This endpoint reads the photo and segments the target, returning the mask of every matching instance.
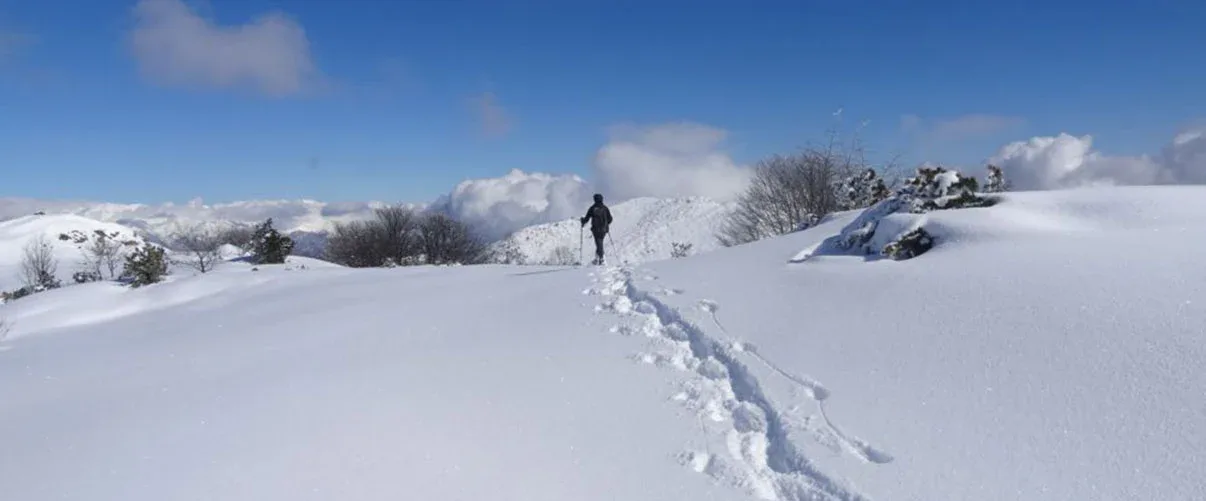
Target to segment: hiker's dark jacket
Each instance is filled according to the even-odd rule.
[[[588,220],[591,222],[591,232],[595,234],[605,234],[609,232],[609,227],[613,220],[611,213],[608,207],[601,203],[596,203],[589,207],[585,216],[580,221],[584,226]]]

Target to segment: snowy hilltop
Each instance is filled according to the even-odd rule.
[[[25,271],[21,264],[31,252],[54,261],[52,273],[55,279],[65,282],[71,281],[74,274],[81,271],[93,271],[112,278],[120,271],[121,261],[118,251],[145,243],[132,228],[119,224],[109,223],[70,214],[55,214],[51,215],[31,215],[0,222],[0,291],[9,291],[23,285]],[[90,252],[97,249],[101,252]]]
[[[636,263],[706,252],[720,247],[715,234],[725,218],[731,213],[733,203],[721,203],[702,197],[672,198],[654,198],[647,197],[629,200],[610,206],[614,219],[610,237],[604,242],[609,263]],[[492,246],[493,252],[505,262],[517,264],[578,264],[580,247],[583,264],[593,259],[594,245],[588,228],[584,230],[578,218],[556,222],[531,226],[515,232]]]
[[[236,500],[419,499],[585,500],[640,499],[840,501],[917,500],[1206,499],[1206,465],[1199,459],[1206,413],[1206,271],[1199,248],[1206,239],[1206,187],[1141,187],[979,194],[961,189],[958,176],[938,174],[866,209],[833,213],[803,231],[674,259],[636,261],[668,252],[664,244],[703,236],[717,205],[698,201],[616,203],[617,249],[634,262],[599,267],[500,265],[351,268],[288,260],[270,265],[228,260],[207,273],[178,274],[138,289],[105,280],[42,292],[0,305],[0,499],[55,499],[86,493],[89,498],[135,501],[188,498]],[[577,243],[577,221],[549,225],[526,241],[532,253]],[[663,230],[647,247],[624,235]]]
[[[49,215],[68,214],[110,223],[116,223],[137,230],[139,235],[150,240],[162,242],[179,229],[206,226],[216,229],[253,226],[271,217],[280,230],[299,239],[318,238],[330,231],[336,223],[372,218],[373,210],[391,205],[381,202],[330,203],[312,200],[261,200],[208,204],[198,199],[185,204],[125,204],[98,202],[54,201],[14,198],[2,198],[0,202],[0,221],[41,213]],[[404,204],[408,207],[423,208],[423,204]],[[321,241],[311,245],[317,247],[314,254],[321,250]]]

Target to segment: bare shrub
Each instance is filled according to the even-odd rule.
[[[734,211],[722,225],[717,235],[719,242],[726,246],[739,245],[772,236],[786,234],[815,224],[828,215],[836,211],[862,208],[887,197],[897,181],[883,179],[865,158],[863,148],[856,138],[848,147],[840,144],[835,133],[831,133],[827,146],[809,148],[791,155],[775,155],[755,163],[750,184],[739,198]],[[895,163],[881,166],[880,171],[894,173]]]
[[[329,261],[351,267],[365,267],[396,266],[411,263],[420,251],[420,217],[413,209],[402,207],[376,209],[374,219],[367,221],[357,221],[336,224],[334,229],[328,237],[324,255]]]
[[[20,267],[21,278],[26,287],[37,290],[59,287],[60,282],[56,277],[58,262],[54,255],[53,244],[43,235],[39,235],[26,244]]]
[[[254,251],[253,239],[255,235],[255,229],[250,227],[241,226],[237,226],[228,229],[222,232],[220,238],[223,244],[228,244],[237,247],[245,253],[250,253]]]
[[[814,223],[825,215],[837,209],[839,200],[833,186],[840,176],[830,159],[813,150],[790,156],[776,155],[758,162],[754,167],[754,173],[750,184],[738,200],[734,211],[723,225],[718,236],[721,244],[728,246],[751,242],[770,236],[785,234]]]
[[[410,257],[417,253],[419,245],[420,218],[413,209],[402,207],[390,207],[375,210],[377,228],[376,232],[381,248],[379,253],[396,265],[400,265]]]
[[[468,225],[446,214],[433,212],[425,215],[420,222],[420,248],[428,264],[480,264],[488,258],[487,247]]]
[[[179,261],[180,263],[193,268],[202,273],[212,271],[222,260],[222,247],[225,243],[225,235],[202,224],[198,224],[193,226],[176,230],[172,235],[171,241],[174,248],[187,254],[187,258]]]
[[[324,250],[325,259],[349,267],[376,267],[386,265],[387,261],[377,229],[375,222],[357,221],[343,223],[337,223],[328,237],[327,244]]]

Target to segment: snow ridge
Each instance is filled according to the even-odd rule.
[[[829,394],[820,384],[781,370],[743,343],[724,343],[684,318],[681,312],[633,284],[631,268],[605,268],[586,293],[613,297],[596,307],[596,311],[644,317],[644,335],[670,347],[673,353],[640,355],[637,360],[695,373],[687,391],[673,398],[699,407],[712,421],[729,423],[725,438],[731,462],[710,452],[688,452],[680,457],[697,471],[750,490],[762,499],[792,501],[814,500],[859,501],[867,499],[818,470],[791,439],[789,429],[798,425],[763,392],[759,379],[737,357],[743,353],[748,353],[781,375],[804,387],[819,405]],[[824,421],[847,447],[866,462],[879,463],[890,461],[891,457],[860,441],[847,438],[825,416]],[[706,299],[700,303],[703,309],[714,315],[719,305]],[[632,329],[626,326],[616,326],[611,331],[630,334]]]

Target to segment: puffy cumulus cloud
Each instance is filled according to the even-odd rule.
[[[610,199],[619,200],[643,196],[668,197],[703,196],[723,201],[732,199],[747,186],[750,178],[750,170],[735,163],[732,158],[721,149],[727,134],[721,129],[693,123],[676,123],[643,127],[625,126],[612,128],[611,140],[596,153],[593,164],[597,185]]]
[[[431,205],[433,209],[441,210],[476,227],[489,239],[500,238],[523,227],[577,217],[584,213],[593,192],[602,192],[611,204],[642,196],[667,197],[704,196],[720,200],[730,200],[749,184],[748,169],[739,166],[720,149],[726,135],[723,130],[698,124],[678,123],[645,127],[622,126],[613,128],[609,141],[596,152],[593,166],[594,182],[588,182],[577,175],[530,172],[514,169],[502,177],[465,180]]]
[[[302,27],[283,13],[275,12],[265,14],[246,24],[231,26],[220,26],[193,11],[181,0],[140,0],[134,7],[135,26],[128,40],[143,76],[158,84],[191,87],[230,88],[248,86],[263,94],[274,96],[294,95],[308,91],[318,78],[318,72],[310,51],[309,42]]]
[[[1206,184],[1206,126],[1202,126],[1179,133],[1170,144],[1166,145],[1162,151],[1161,162],[1173,175],[1177,182],[1188,184]]]
[[[481,231],[483,236],[490,239],[501,238],[518,229],[532,225],[567,219],[584,212],[589,203],[591,192],[588,185],[581,177],[569,174],[557,175],[542,173],[529,173],[514,168],[506,175],[495,178],[470,179],[460,182],[450,193],[431,205],[433,209],[442,210]]]
[[[1116,156],[1106,155],[1093,149],[1093,139],[1091,135],[1075,136],[1064,133],[1051,137],[1037,137],[1004,145],[988,162],[1000,166],[1017,190],[1058,189],[1102,185],[1206,184],[1206,128],[1187,130],[1179,134],[1156,156]]]

